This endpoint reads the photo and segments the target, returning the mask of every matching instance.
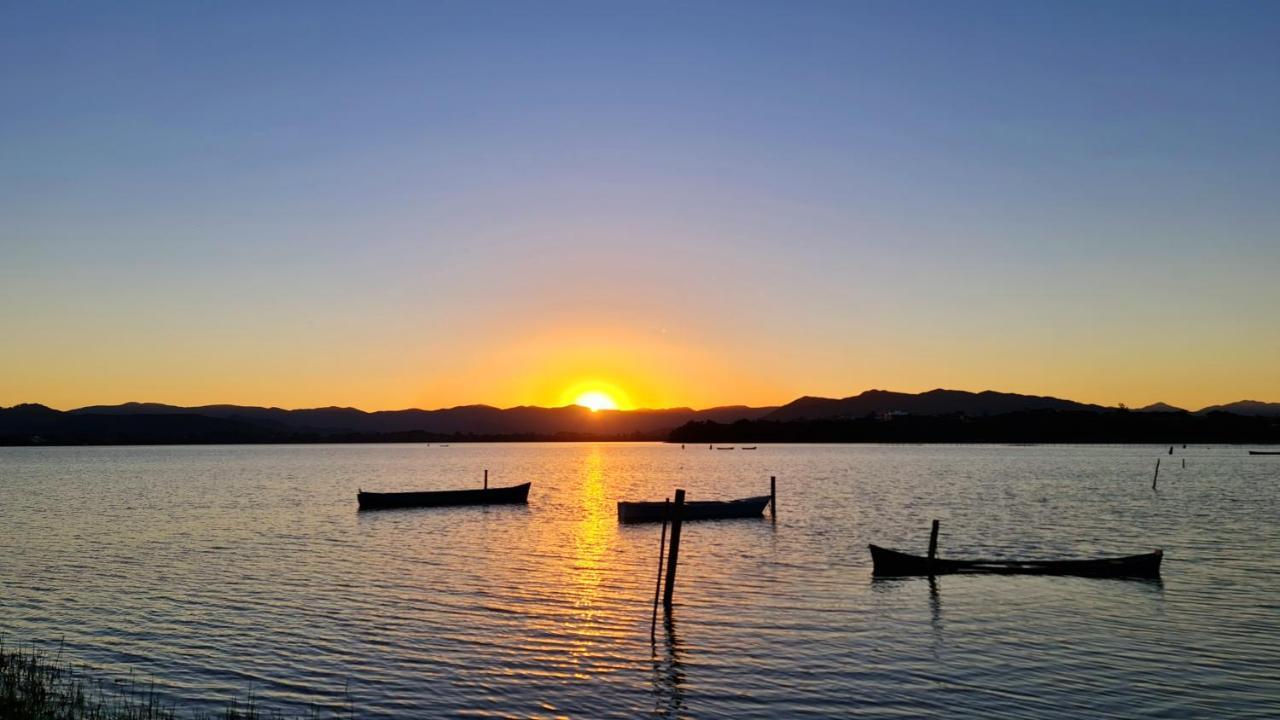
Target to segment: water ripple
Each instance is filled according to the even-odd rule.
[[[1149,489],[1150,447],[761,446],[757,453],[700,453],[673,445],[514,445],[135,448],[0,448],[0,633],[7,642],[61,643],[65,655],[108,677],[155,682],[166,698],[212,710],[250,690],[271,707],[293,712],[354,706],[359,717],[834,717],[1280,717],[1280,507],[1273,460],[1251,459],[1238,448],[1192,448],[1187,469],[1174,468],[1156,494]],[[1166,549],[1162,583],[1032,577],[958,577],[872,581],[866,543],[921,550],[932,518],[942,519],[942,548],[950,555],[1084,555]],[[755,495],[767,490],[769,475],[780,477],[779,519],[686,525],[675,613],[649,637],[659,527],[617,525],[613,503],[620,498],[661,498],[684,486],[691,499]],[[496,483],[535,480],[529,506],[355,513],[354,489],[444,488],[473,483],[487,467]]]

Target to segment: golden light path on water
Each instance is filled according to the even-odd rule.
[[[604,472],[604,460],[599,446],[588,450],[581,472],[581,508],[582,518],[576,525],[573,535],[573,560],[569,585],[574,589],[574,604],[576,612],[568,627],[581,640],[573,655],[578,658],[590,657],[594,654],[598,645],[609,640],[611,634],[599,623],[601,614],[606,612],[600,605],[600,595],[605,592],[602,560],[609,548],[610,541],[616,532],[616,519],[605,512],[608,502]]]

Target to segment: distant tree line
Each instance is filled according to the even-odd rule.
[[[900,415],[788,421],[744,420],[731,423],[690,422],[671,432],[669,442],[692,443],[741,443],[764,442],[795,443],[1113,443],[1280,443],[1280,418],[1240,415],[1218,412],[1201,415],[1186,413],[1146,413],[1123,411],[1100,412],[1047,410],[1018,412],[987,416],[951,415]]]
[[[444,433],[421,431],[368,432],[301,430],[270,424],[186,414],[150,415],[56,415],[41,424],[20,422],[0,423],[0,445],[114,445],[381,443],[552,442],[563,441],[642,441],[665,440],[682,443],[740,443],[763,442],[810,443],[902,442],[907,443],[1280,443],[1280,417],[1250,416],[1219,412],[1201,415],[1182,412],[1084,411],[1038,410],[990,415],[933,415],[885,414],[864,417],[784,421],[742,420],[731,423],[694,420],[674,430],[617,434],[565,432],[545,433]]]
[[[251,423],[188,415],[139,415],[135,416],[74,416],[35,431],[0,431],[0,446],[127,445],[254,444],[384,443],[544,442],[599,441],[651,441],[665,439],[666,430],[655,433],[595,434],[566,432],[548,433],[438,433],[419,431],[375,433],[294,431],[284,428],[272,428]]]

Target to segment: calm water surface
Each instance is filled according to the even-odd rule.
[[[1242,448],[1106,446],[769,446],[734,452],[656,443],[240,447],[0,448],[0,634],[9,643],[65,644],[64,653],[107,677],[154,681],[170,700],[212,709],[252,688],[267,704],[286,711],[343,707],[348,694],[358,717],[454,716],[543,717],[1280,717],[1280,457],[1249,457]],[[1163,582],[1021,577],[969,577],[872,581],[867,542],[923,552],[931,517],[942,520],[942,554],[1043,557],[1166,551]],[[619,527],[615,500],[663,498],[682,486],[693,500],[765,494],[770,474],[779,477],[778,519],[686,525],[673,621],[649,637],[659,526]],[[495,486],[533,480],[529,506],[356,513],[355,491],[476,487],[486,467]],[[1158,493],[1149,488],[1155,458],[1164,458]]]

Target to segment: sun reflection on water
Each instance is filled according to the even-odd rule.
[[[604,583],[605,571],[602,559],[609,549],[616,532],[616,522],[608,509],[603,455],[599,447],[593,447],[588,450],[582,470],[579,496],[582,509],[582,518],[573,529],[573,554],[571,586],[574,590],[575,617],[584,635],[597,635],[591,628],[601,612],[600,601]]]

